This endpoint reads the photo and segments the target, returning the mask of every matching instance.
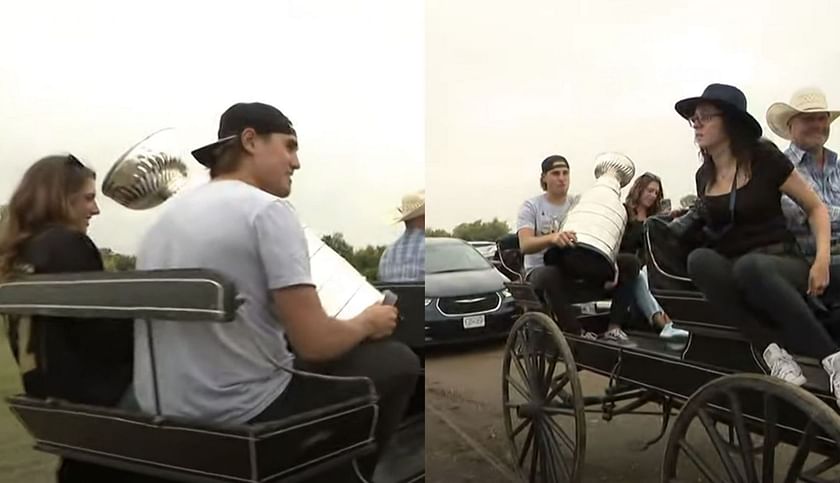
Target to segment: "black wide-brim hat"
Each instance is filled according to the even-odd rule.
[[[675,109],[683,118],[688,119],[693,115],[698,104],[705,102],[712,104],[728,114],[732,118],[743,123],[757,139],[762,136],[762,128],[760,124],[747,110],[747,101],[743,92],[734,86],[722,84],[710,84],[703,92],[701,96],[688,98],[678,101],[675,105]]]
[[[222,150],[223,146],[230,141],[237,139],[244,129],[250,127],[260,134],[280,133],[297,136],[290,120],[280,111],[275,107],[261,103],[255,102],[253,103],[237,103],[226,110],[221,116],[219,125],[218,140],[192,151],[193,157],[203,165],[209,168],[215,163]]]

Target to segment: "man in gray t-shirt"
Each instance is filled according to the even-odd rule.
[[[297,157],[297,138],[290,121],[276,108],[261,103],[239,104],[230,107],[220,118],[219,141],[192,152],[198,161],[210,169],[211,182],[173,198],[162,215],[147,232],[137,253],[139,269],[202,268],[217,270],[232,280],[244,302],[232,323],[198,323],[152,321],[161,413],[167,415],[237,424],[279,419],[321,405],[318,391],[313,391],[306,378],[291,375],[288,369],[303,362],[307,370],[340,376],[368,376],[378,391],[380,412],[376,435],[381,451],[399,424],[415,386],[420,369],[416,355],[404,344],[384,339],[394,331],[397,315],[395,307],[376,303],[351,320],[329,318],[320,303],[311,277],[307,244],[302,227],[291,204],[284,199],[290,194],[292,173],[301,167]],[[148,413],[156,411],[145,323],[136,323],[135,328],[135,392],[141,408]],[[361,464],[363,472],[371,476],[378,454]]]
[[[578,197],[568,197],[552,200],[549,193],[546,192],[525,201],[520,209],[517,220],[517,232],[524,228],[534,230],[534,236],[547,236],[558,232],[567,214],[577,201]],[[524,267],[526,271],[526,275],[536,268],[544,266],[543,258],[548,247],[533,253],[529,253],[524,256]]]
[[[563,156],[553,155],[542,161],[540,183],[544,193],[525,201],[520,208],[517,218],[517,232],[521,251],[524,255],[525,278],[537,289],[545,292],[561,326],[566,330],[580,333],[592,339],[595,335],[584,331],[571,304],[571,294],[578,288],[572,283],[579,278],[580,264],[569,263],[570,259],[561,257],[566,263],[546,266],[543,258],[548,250],[573,246],[576,242],[576,233],[563,231],[562,226],[566,216],[578,201],[578,197],[569,197],[568,192],[570,182],[569,163]],[[638,262],[619,256],[619,266],[614,280],[587,280],[592,287],[609,290],[638,275]],[[623,296],[619,303],[613,303],[609,328],[603,337],[620,342],[628,341],[627,335],[619,328],[620,314],[628,305]]]

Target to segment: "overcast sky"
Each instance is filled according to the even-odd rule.
[[[693,175],[698,163],[691,128],[672,108],[676,100],[700,94],[710,82],[732,83],[746,92],[750,112],[760,121],[770,139],[787,146],[766,128],[765,111],[775,101],[788,101],[794,89],[807,85],[822,86],[834,108],[840,108],[840,3],[835,0],[778,1],[568,0],[525,0],[515,3],[497,0],[426,0],[427,62],[426,176],[429,202],[427,226],[450,229],[460,222],[498,217],[513,225],[518,207],[525,198],[539,194],[539,162],[550,153],[567,155],[571,165],[573,193],[582,191],[594,181],[592,160],[598,152],[618,149],[634,159],[638,174],[650,170],[663,177],[665,194],[675,201],[693,191]],[[827,146],[840,149],[840,125],[836,124]]]
[[[341,231],[353,245],[388,243],[401,234],[402,226],[388,224],[403,194],[424,187],[424,3],[414,0],[283,0],[258,2],[90,1],[55,1],[16,2],[5,10],[0,25],[0,147],[0,198],[6,203],[25,169],[42,155],[71,151],[98,170],[100,184],[107,170],[124,151],[149,133],[168,126],[177,127],[185,151],[215,140],[220,113],[237,101],[262,101],[276,106],[292,119],[300,136],[302,168],[295,176],[292,200],[305,223],[320,232]],[[102,196],[102,214],[93,221],[90,234],[99,245],[130,253],[160,209],[135,213]],[[205,176],[202,167],[188,158],[195,182]]]

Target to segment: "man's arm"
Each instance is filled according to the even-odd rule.
[[[523,254],[529,254],[538,253],[552,246],[565,246],[574,242],[574,235],[569,232],[562,232],[549,234],[540,236],[536,236],[536,213],[537,209],[531,201],[526,201],[520,209],[517,219],[517,234],[519,242],[520,250]],[[572,202],[576,203],[577,199]]]
[[[520,251],[524,254],[530,254],[537,253],[554,245],[554,240],[557,236],[557,234],[551,234],[540,236],[535,236],[534,229],[530,228],[522,228],[517,233],[519,239]]]
[[[377,304],[370,307],[354,319],[340,320],[330,317],[325,313],[311,279],[307,241],[303,230],[292,207],[287,202],[277,201],[268,205],[255,216],[253,223],[256,234],[259,255],[265,271],[268,288],[272,295],[275,314],[283,325],[291,343],[301,359],[314,362],[327,361],[338,357],[369,337],[375,338],[389,335],[395,326],[397,314],[396,308]]]
[[[396,309],[390,306],[375,305],[353,319],[345,320],[336,319],[328,316],[323,309],[316,291],[312,286],[300,285],[273,291],[274,306],[279,318],[283,323],[292,345],[301,359],[312,362],[322,362],[337,358],[368,338],[388,335],[387,329],[377,329],[374,317],[387,318],[392,311],[394,322],[396,318]]]

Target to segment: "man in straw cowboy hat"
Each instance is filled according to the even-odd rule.
[[[767,122],[772,132],[791,143],[785,153],[801,174],[817,193],[828,208],[831,223],[832,245],[837,246],[840,235],[840,164],[837,153],[824,147],[830,132],[829,125],[840,116],[840,110],[832,110],[827,107],[826,97],[820,89],[812,87],[798,89],[792,96],[789,103],[778,102],[771,105],[766,114]],[[816,249],[815,242],[807,225],[807,217],[801,208],[791,198],[783,197],[784,207],[791,229],[797,236],[798,242],[807,256],[814,257]],[[833,248],[832,264],[839,263],[837,248]]]
[[[292,205],[286,199],[291,193],[291,177],[300,167],[297,135],[290,120],[275,107],[260,103],[236,103],[221,115],[218,140],[192,152],[193,156],[210,171],[211,181],[172,200],[146,234],[137,253],[139,269],[204,268],[219,271],[233,281],[245,302],[238,310],[236,319],[228,324],[185,324],[153,320],[160,401],[164,415],[204,419],[233,425],[278,420],[323,405],[323,395],[310,379],[290,372],[292,367],[336,376],[362,376],[371,379],[378,393],[377,453],[359,462],[365,477],[370,480],[379,455],[400,423],[420,371],[418,357],[402,343],[384,338],[393,332],[398,314],[394,306],[374,304],[352,319],[336,319],[325,313],[315,287],[304,230]],[[138,401],[145,412],[154,410],[153,385],[148,363],[149,349],[146,341],[145,324],[135,327],[135,386]],[[341,475],[322,476],[325,481],[358,481],[345,466]]]
[[[405,222],[405,231],[392,245],[387,248],[380,259],[378,277],[382,282],[397,282],[424,281],[425,274],[425,190],[407,194],[403,198],[394,223]]]

